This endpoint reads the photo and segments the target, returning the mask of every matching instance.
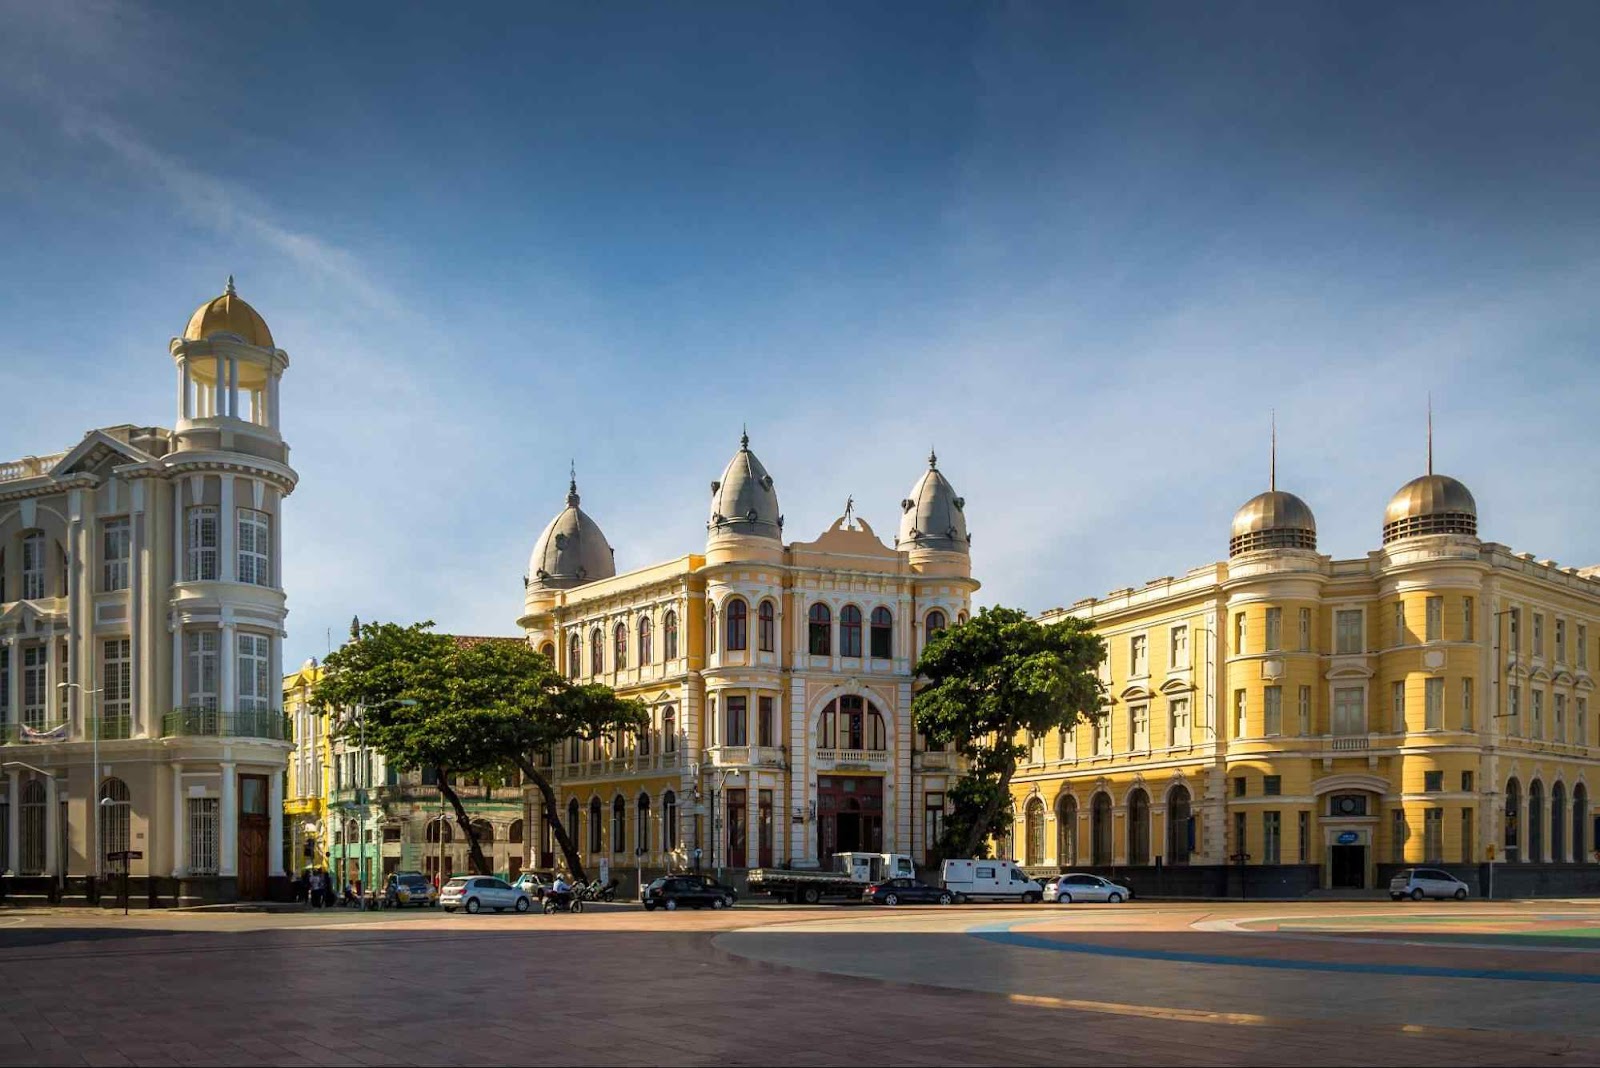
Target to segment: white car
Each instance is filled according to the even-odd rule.
[[[440,906],[447,912],[454,912],[458,907],[473,915],[484,909],[492,909],[498,913],[510,908],[520,913],[527,913],[533,905],[529,894],[497,878],[482,876],[452,878],[442,889],[439,899]]]
[[[1093,902],[1120,903],[1133,897],[1132,891],[1127,887],[1090,874],[1066,874],[1045,881],[1043,901],[1067,904],[1078,902]]]
[[[1444,871],[1425,868],[1413,868],[1400,871],[1392,877],[1389,888],[1391,898],[1397,901],[1407,897],[1419,901],[1427,897],[1464,900],[1470,895],[1470,889],[1466,883]]]

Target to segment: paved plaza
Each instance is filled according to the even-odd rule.
[[[1600,1064],[1600,1018],[1589,1007],[1600,983],[1600,906],[1584,902],[1429,903],[1323,902],[907,909],[742,907],[731,912],[646,913],[628,905],[602,906],[580,916],[447,916],[430,912],[146,913],[129,916],[66,910],[0,913],[0,983],[4,984],[0,1063],[11,1064],[1051,1064]]]

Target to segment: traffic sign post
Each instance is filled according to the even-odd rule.
[[[124,907],[124,915],[128,916],[129,904],[129,874],[130,864],[132,860],[144,859],[142,851],[130,850],[108,852],[106,859],[110,861],[120,860],[122,864],[122,896]]]
[[[1489,870],[1488,889],[1487,898],[1493,900],[1493,892],[1494,870],[1496,855],[1496,848],[1494,843],[1487,844],[1487,857]]]

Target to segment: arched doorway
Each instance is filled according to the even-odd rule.
[[[1142,788],[1137,788],[1129,795],[1128,808],[1128,862],[1132,865],[1145,865],[1150,863],[1150,804],[1147,792]]]
[[[1515,861],[1521,859],[1519,851],[1520,843],[1520,782],[1514,777],[1507,781],[1505,796],[1503,843],[1503,853],[1505,861]]]
[[[1045,834],[1044,805],[1036,795],[1027,802],[1025,810],[1025,848],[1024,865],[1030,867],[1043,866]]]
[[[1194,824],[1191,805],[1191,797],[1187,787],[1178,784],[1169,793],[1167,806],[1166,861],[1172,864],[1187,864],[1194,847]]]
[[[1112,806],[1110,796],[1103,791],[1096,793],[1091,806],[1091,864],[1098,866],[1109,866],[1112,861]]]
[[[46,788],[40,780],[32,779],[24,785],[21,793],[19,834],[20,874],[29,875],[46,874]]]
[[[1064,795],[1057,801],[1057,863],[1064,868],[1077,864],[1077,826],[1078,808],[1075,798],[1070,795]]]
[[[1537,863],[1544,861],[1544,792],[1542,782],[1536,779],[1531,782],[1528,791],[1528,839],[1526,861]]]
[[[1566,831],[1567,819],[1565,785],[1559,781],[1552,785],[1550,822],[1551,858],[1554,862],[1563,863],[1568,860],[1566,849]]]
[[[99,852],[102,859],[100,870],[108,874],[118,866],[104,861],[107,854],[130,850],[131,808],[131,797],[128,786],[121,779],[112,777],[103,780],[99,792]]]
[[[1589,837],[1587,799],[1586,787],[1582,782],[1573,787],[1572,806],[1572,859],[1579,864],[1588,861],[1591,842]]]

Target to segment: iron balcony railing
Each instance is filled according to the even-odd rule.
[[[275,711],[227,711],[205,708],[182,708],[171,711],[162,718],[162,737],[240,737],[279,740],[286,740],[289,736],[287,716]]]
[[[71,740],[70,727],[63,720],[47,723],[40,721],[29,721],[22,723],[8,721],[0,724],[0,740],[5,744],[19,744],[33,742],[64,741]]]

